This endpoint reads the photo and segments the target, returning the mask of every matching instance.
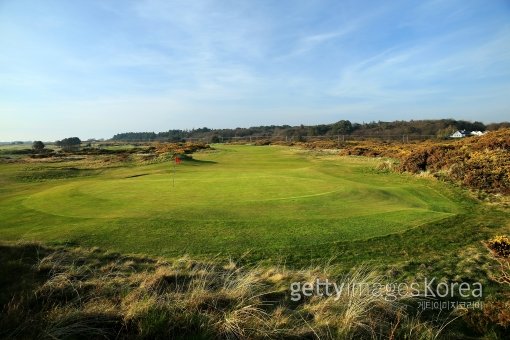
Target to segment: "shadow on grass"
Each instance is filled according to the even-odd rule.
[[[217,164],[218,162],[210,160],[199,160],[191,158],[185,158],[184,160],[183,158],[183,163],[196,166],[201,165],[208,165]]]
[[[126,178],[133,178],[145,176],[149,175],[149,173],[146,173],[142,174],[138,174],[125,177]]]

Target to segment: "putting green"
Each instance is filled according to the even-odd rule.
[[[107,170],[96,176],[53,181],[26,187],[23,193],[2,202],[3,216],[0,237],[15,239],[70,240],[88,245],[98,245],[123,250],[161,254],[198,253],[240,253],[248,250],[265,249],[284,249],[285,247],[365,239],[404,231],[422,224],[442,219],[458,212],[458,207],[454,201],[440,192],[445,187],[429,180],[391,173],[381,173],[374,170],[378,160],[363,158],[331,156],[318,156],[285,147],[217,146],[215,151],[194,154],[194,161],[185,161],[176,167],[175,178],[170,163]]]

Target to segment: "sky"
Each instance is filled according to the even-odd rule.
[[[324,124],[346,119],[356,122],[451,118],[487,122],[510,121],[510,0],[363,1],[279,0],[172,1],[168,0],[0,0],[0,141],[19,140],[53,140],[74,136],[82,138],[109,138],[116,133],[134,131],[166,131],[170,129],[227,128],[272,125]]]

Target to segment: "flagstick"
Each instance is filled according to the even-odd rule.
[[[176,171],[175,162],[174,160],[173,167],[173,187],[175,187],[175,173]]]

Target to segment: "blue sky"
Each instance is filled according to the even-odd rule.
[[[0,0],[0,140],[54,140],[70,136],[107,138],[118,132],[135,131],[163,131],[176,128],[227,127],[279,124],[320,124],[346,119],[358,122],[377,120],[452,118],[489,122],[510,120],[510,2],[505,0],[475,1],[356,1],[254,0],[250,1],[84,0]]]

